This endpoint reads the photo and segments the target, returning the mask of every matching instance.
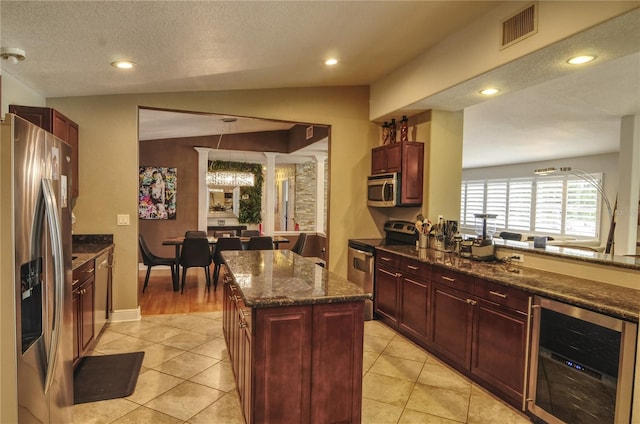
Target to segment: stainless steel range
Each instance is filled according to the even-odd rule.
[[[358,285],[368,292],[374,294],[374,265],[376,249],[377,246],[393,245],[415,245],[418,238],[414,223],[406,221],[388,221],[384,224],[385,238],[365,239],[349,239],[348,244],[348,268],[347,279]],[[373,316],[373,299],[365,302],[365,319],[370,320]]]

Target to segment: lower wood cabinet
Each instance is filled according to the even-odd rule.
[[[375,311],[378,318],[411,339],[461,372],[500,396],[506,401],[517,407],[521,407],[524,392],[525,364],[528,327],[529,296],[523,291],[412,258],[379,251],[376,258],[375,293]]]
[[[362,361],[364,302],[355,302],[258,308],[246,308],[232,281],[228,280],[224,283],[223,327],[244,415],[247,423],[330,423],[361,422]]]
[[[94,313],[95,301],[94,284],[95,280],[94,276],[95,264],[95,260],[91,260],[73,271],[73,278],[72,301],[74,330],[73,339],[73,362],[75,366],[81,357],[85,354],[95,337],[94,326],[94,321],[95,317]]]

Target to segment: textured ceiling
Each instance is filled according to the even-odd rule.
[[[353,85],[368,85],[402,65],[500,2],[405,1],[281,1],[58,1],[0,1],[0,38],[2,47],[19,47],[26,51],[27,60],[14,65],[2,61],[2,73],[7,72],[46,97],[125,93]],[[408,111],[430,109],[465,110],[464,167],[473,167],[617,151],[619,118],[624,114],[640,114],[640,40],[639,9],[631,13],[428,98],[407,106]],[[146,139],[220,133],[220,116],[172,114],[157,111],[141,118],[140,137]],[[600,49],[598,61],[573,74],[558,67],[567,52],[586,47]],[[479,80],[502,82],[503,93],[492,100],[479,99],[472,87]],[[130,58],[139,64],[130,72],[120,72],[108,65],[111,61]],[[342,61],[338,67],[326,68],[321,61],[335,55]],[[249,131],[238,123],[224,131]]]

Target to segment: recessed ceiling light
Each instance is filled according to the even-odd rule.
[[[135,63],[131,61],[114,61],[116,62],[112,62],[111,65],[112,66],[119,69],[130,69],[134,67],[135,65]]]
[[[595,56],[589,55],[585,55],[581,56],[577,56],[572,58],[567,61],[570,64],[576,65],[581,64],[587,63],[593,61],[595,58]]]
[[[499,90],[495,88],[488,88],[483,90],[482,90],[479,92],[483,95],[492,95],[496,94],[501,90]]]
[[[325,65],[330,66],[336,65],[338,62],[339,61],[335,58],[330,58],[325,61]]]

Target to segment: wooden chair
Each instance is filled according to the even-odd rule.
[[[222,237],[217,240],[215,251],[213,258],[214,264],[214,278],[213,276],[214,291],[216,291],[217,287],[220,270],[220,268],[224,261],[220,253],[225,250],[242,250],[242,243],[239,237]]]
[[[147,270],[142,292],[144,293],[147,287],[149,279],[151,268],[154,266],[165,265],[171,267],[172,281],[175,277],[175,273],[176,269],[174,268],[176,265],[175,258],[163,257],[158,256],[153,253],[148,247],[142,235],[139,235],[139,245],[144,266],[147,266]]]
[[[273,250],[273,241],[272,237],[268,236],[259,236],[255,237],[250,237],[247,250]]]
[[[188,268],[193,267],[202,267],[205,271],[207,291],[210,287],[210,266],[212,259],[207,238],[201,237],[190,237],[184,239],[180,260],[180,264],[183,268],[181,286],[181,293],[185,292],[184,291],[186,276]]]

